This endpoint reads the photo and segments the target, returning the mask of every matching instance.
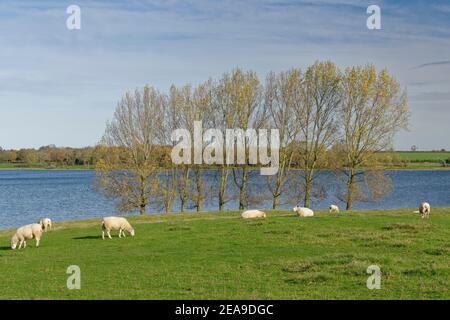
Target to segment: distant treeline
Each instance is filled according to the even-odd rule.
[[[96,148],[94,147],[75,148],[65,147],[57,147],[53,145],[43,146],[37,149],[32,148],[13,150],[15,149],[5,150],[0,147],[0,163],[23,164],[27,164],[31,165],[36,164],[42,164],[59,166],[66,165],[76,166],[77,165],[83,166],[88,165],[95,165],[97,160],[96,155]]]
[[[0,163],[7,164],[21,164],[29,166],[38,165],[53,166],[57,167],[62,166],[95,166],[98,160],[101,156],[99,147],[84,147],[80,148],[66,147],[58,147],[54,145],[47,145],[37,149],[33,148],[11,149],[6,150],[0,147]],[[440,163],[444,162],[450,164],[450,151],[440,150],[438,151],[387,151],[378,153],[378,160],[387,167],[400,167],[405,166],[409,163],[418,163],[429,162]],[[169,164],[171,147],[162,145],[159,151],[160,157],[160,166],[165,167]],[[330,164],[334,156],[331,152],[325,153],[319,166],[324,169],[330,168]],[[302,169],[300,156],[297,153],[292,160],[292,168]]]
[[[64,147],[57,147],[53,145],[43,146],[37,149],[32,148],[14,149],[5,150],[0,147],[0,163],[32,165],[61,166],[95,166],[101,157],[101,152],[105,152],[104,147],[102,151],[97,147],[84,147],[80,148]],[[161,146],[159,150],[159,163],[161,167],[165,167],[170,164],[170,158],[171,146]],[[380,160],[387,165],[400,165],[403,161],[394,153],[380,153]],[[329,164],[333,159],[334,155],[330,152],[323,154],[321,160],[320,167],[324,169],[329,168]],[[293,156],[292,167],[302,169],[300,156]],[[121,153],[120,148],[115,148],[114,153]],[[208,168],[213,167],[209,165]]]

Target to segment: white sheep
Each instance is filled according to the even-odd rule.
[[[329,209],[329,213],[339,213],[340,211],[339,212],[339,207],[337,205],[331,204],[333,205],[330,205]]]
[[[123,217],[105,217],[102,221],[102,239],[105,239],[105,231],[106,233],[111,240],[112,238],[109,231],[114,230],[119,230],[119,238],[121,238],[123,234],[124,238],[125,236],[125,231],[129,232],[130,235],[133,236],[135,235],[135,232],[130,223]]]
[[[422,218],[426,218],[425,217],[429,218],[430,213],[431,209],[430,204],[426,202],[424,202],[420,204],[419,209],[419,214],[420,212],[422,214]]]
[[[13,236],[11,240],[11,247],[14,251],[16,249],[18,242],[19,244],[19,250],[24,246],[25,249],[26,245],[26,240],[33,239],[33,237],[36,241],[36,247],[38,247],[42,234],[42,226],[39,224],[30,224],[21,227],[17,229],[16,233]]]
[[[266,218],[266,214],[262,211],[258,210],[248,210],[241,213],[241,218],[245,219],[252,218]]]
[[[42,227],[42,228],[46,233],[47,231],[52,229],[52,222],[50,218],[42,218],[39,222],[39,223]]]
[[[299,207],[297,206],[293,208],[293,211],[296,212],[299,217],[310,217],[314,216],[314,214],[313,210],[310,209],[305,207]]]

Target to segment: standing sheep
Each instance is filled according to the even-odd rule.
[[[112,238],[109,231],[114,230],[119,230],[119,238],[123,237],[122,236],[126,237],[125,232],[126,230],[131,236],[135,236],[135,232],[130,223],[125,218],[121,217],[105,217],[102,221],[102,238],[104,241],[105,237],[105,231],[106,233],[111,240]]]
[[[426,202],[424,202],[420,204],[419,209],[419,214],[420,212],[422,214],[422,218],[426,218],[425,217],[429,218],[430,213],[431,209],[430,204]]]
[[[337,205],[331,204],[333,205],[330,205],[329,209],[329,213],[339,213],[340,211],[339,212],[339,207]]]
[[[299,217],[310,217],[314,216],[314,214],[313,210],[310,209],[305,207],[299,207],[297,206],[293,208],[293,211],[296,212]]]
[[[26,245],[26,240],[33,239],[33,237],[36,241],[36,247],[38,247],[42,233],[42,226],[39,224],[30,224],[21,227],[17,229],[16,233],[13,236],[11,240],[11,247],[14,251],[16,249],[18,242],[19,244],[19,250],[24,246],[25,249]]]
[[[46,233],[47,231],[52,229],[52,222],[50,218],[44,218],[40,220],[39,223],[42,227],[42,228]]]
[[[266,218],[266,214],[263,212],[259,210],[248,210],[241,213],[241,218],[245,219],[252,218]]]

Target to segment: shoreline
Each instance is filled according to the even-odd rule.
[[[95,171],[95,168],[41,168],[37,167],[23,168],[1,168],[0,166],[0,171]],[[388,167],[383,169],[386,171],[407,171],[405,170],[414,171],[446,171],[450,170],[450,167],[421,167],[417,168],[405,167],[400,168],[392,167]],[[212,167],[214,168],[200,168],[200,170],[214,170],[219,168]],[[259,166],[254,168],[248,168],[251,170],[260,170]],[[298,168],[293,168],[290,170],[294,171],[303,170]],[[319,170],[332,171],[328,169],[323,169],[317,168]],[[231,166],[230,169],[234,169]]]
[[[96,217],[89,217],[81,219],[65,220],[52,220],[53,224],[57,224],[55,230],[93,226],[97,226],[102,217],[111,216],[118,216],[125,217],[134,223],[168,223],[188,221],[207,220],[234,219],[240,219],[240,214],[243,210],[234,210],[216,211],[211,211],[193,212],[171,212],[167,213],[153,212],[147,213],[143,215],[135,214],[123,214],[115,213],[100,215]],[[339,214],[331,213],[327,210],[314,210],[315,214],[315,218],[334,217],[339,217],[377,215],[390,215],[394,214],[398,215],[413,214],[420,215],[416,212],[417,208],[391,208],[389,209],[359,209],[347,211],[343,209]],[[269,209],[259,208],[268,214],[268,217],[298,216],[289,209]],[[0,228],[0,237],[3,237],[16,230],[19,226]],[[450,210],[450,207],[433,207],[434,211],[440,212]]]

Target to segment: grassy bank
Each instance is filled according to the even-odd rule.
[[[285,211],[272,211],[265,220],[240,220],[236,212],[208,214],[175,214],[129,218],[136,230],[136,238],[101,240],[98,219],[58,223],[55,230],[44,235],[40,248],[34,248],[31,240],[25,250],[13,251],[9,249],[10,230],[0,232],[0,299],[39,299],[198,299],[351,299],[450,299],[450,209],[433,209],[430,220],[423,220],[410,209],[384,211],[358,211],[336,215],[320,212],[314,218],[300,219]],[[368,290],[366,268],[373,264],[379,265],[383,273],[381,290]],[[66,268],[70,265],[78,265],[81,269],[81,290],[68,290]]]
[[[387,167],[388,168],[403,169],[401,168],[410,169],[433,169],[450,168],[449,164],[447,162],[450,158],[450,152],[446,151],[398,151],[391,153],[393,152],[380,153],[385,154],[395,159],[393,164]],[[444,162],[446,164],[444,167]]]

